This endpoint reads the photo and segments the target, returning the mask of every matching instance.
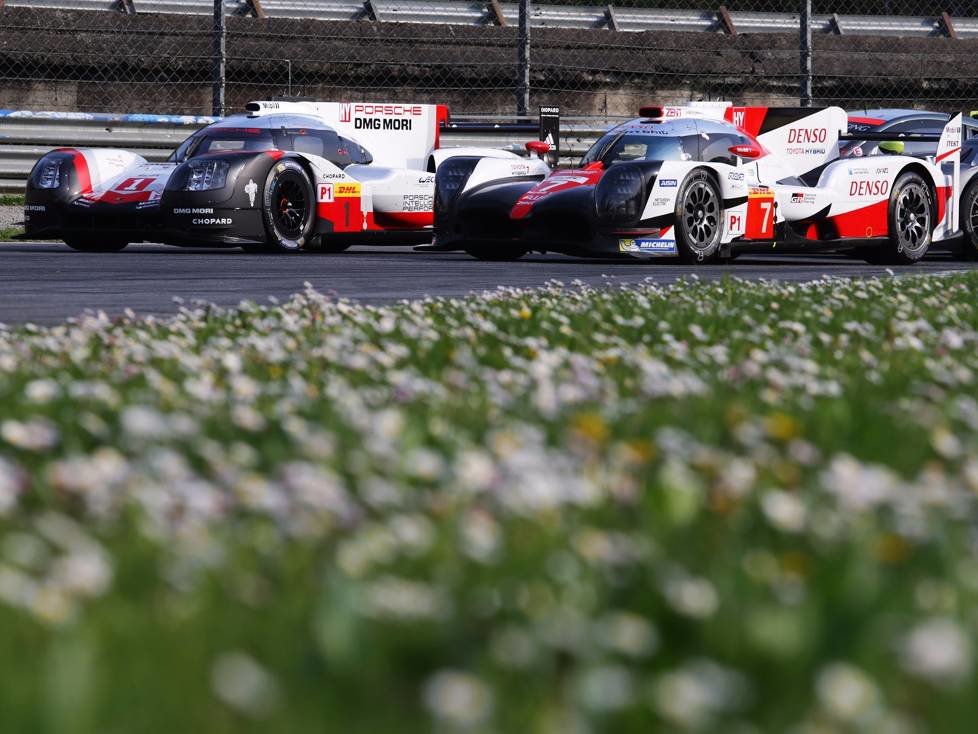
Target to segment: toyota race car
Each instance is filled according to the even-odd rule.
[[[724,102],[704,102],[682,107],[651,107],[641,110],[641,117],[609,130],[586,154],[577,169],[554,171],[541,181],[530,175],[493,175],[497,164],[464,157],[450,160],[436,172],[435,249],[464,250],[480,258],[515,258],[529,251],[553,251],[586,256],[625,254],[642,257],[677,256],[688,262],[703,263],[744,251],[853,251],[874,262],[911,263],[923,257],[931,243],[959,237],[957,196],[962,130],[961,115],[944,125],[934,161],[901,155],[839,160],[839,142],[847,127],[847,113],[841,109],[736,107]]]
[[[59,238],[78,251],[115,251],[131,242],[150,241],[179,245],[235,245],[250,250],[294,251],[317,247],[336,252],[356,243],[412,244],[431,240],[434,168],[453,153],[439,150],[440,125],[448,119],[447,107],[431,105],[363,104],[270,101],[248,103],[246,114],[227,118],[193,134],[163,163],[151,163],[130,151],[103,149],[59,149],[46,154],[32,169],[25,193],[25,239]],[[489,155],[519,160],[519,156],[497,150]]]

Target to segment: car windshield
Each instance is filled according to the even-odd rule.
[[[170,157],[171,162],[181,163],[192,157],[210,153],[230,151],[248,151],[259,152],[273,150],[293,151],[325,158],[343,169],[352,163],[368,164],[373,161],[370,153],[354,141],[338,136],[336,132],[329,130],[212,127],[201,131],[184,141]]]
[[[271,129],[214,127],[206,129],[192,136],[182,143],[169,159],[173,162],[181,163],[191,157],[208,153],[226,151],[263,151],[272,150],[276,148]]]
[[[682,136],[645,135],[638,133],[610,133],[595,143],[581,161],[581,167],[600,161],[607,167],[616,163],[630,161],[646,161],[689,160],[690,156],[685,152]]]

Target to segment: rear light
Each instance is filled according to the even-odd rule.
[[[59,188],[61,181],[61,174],[63,159],[59,158],[55,158],[44,161],[36,175],[35,182],[36,189],[55,189]]]

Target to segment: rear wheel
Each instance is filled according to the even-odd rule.
[[[929,186],[919,174],[912,172],[906,172],[898,177],[893,187],[889,201],[888,218],[889,236],[885,244],[881,245],[875,252],[867,253],[867,261],[874,263],[898,265],[908,265],[919,261],[926,253],[930,245],[933,226],[933,199]]]
[[[77,251],[88,252],[117,252],[122,250],[128,245],[128,241],[108,236],[88,235],[75,235],[71,236],[66,236],[64,240],[67,246]]]
[[[972,260],[978,260],[978,177],[968,185],[961,198],[960,209],[961,226],[964,233],[962,248],[959,254],[961,259]]]
[[[675,229],[677,246],[680,257],[685,263],[700,264],[716,260],[720,249],[721,231],[722,201],[716,184],[705,170],[697,170],[690,173],[683,183],[677,196],[675,211]]]
[[[466,248],[465,252],[472,257],[484,261],[499,262],[514,261],[519,259],[528,253],[528,250],[521,248],[513,248]]]
[[[315,198],[312,184],[303,167],[293,160],[284,160],[275,164],[265,182],[263,202],[263,216],[269,250],[283,252],[297,252],[309,242],[314,223],[315,211]]]

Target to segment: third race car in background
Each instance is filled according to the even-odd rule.
[[[925,255],[932,243],[960,239],[958,216],[959,166],[963,128],[961,115],[943,126],[934,160],[898,154],[839,160],[839,141],[847,132],[847,113],[841,109],[735,107],[728,103],[695,103],[685,107],[651,107],[642,109],[641,117],[609,130],[587,153],[577,169],[555,171],[542,181],[494,174],[495,162],[463,157],[446,162],[436,176],[435,221],[436,249],[463,249],[479,258],[515,258],[529,251],[553,251],[585,256],[602,256],[621,253],[645,257],[677,256],[688,262],[703,263],[740,252],[853,252],[873,262],[913,263]]]

